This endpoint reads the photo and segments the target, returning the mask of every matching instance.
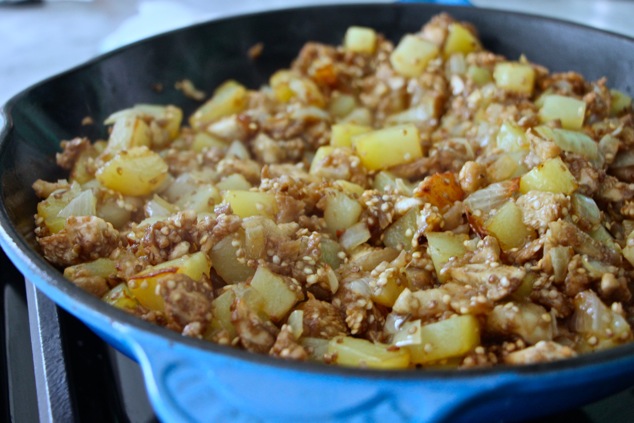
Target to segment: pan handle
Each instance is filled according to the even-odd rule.
[[[128,339],[134,339],[129,344],[141,367],[152,406],[161,421],[197,422],[212,421],[250,422],[257,421],[292,422],[296,421],[315,422],[378,421],[403,422],[453,422],[465,415],[465,411],[505,389],[513,380],[497,380],[493,383],[485,383],[477,378],[433,378],[422,380],[381,375],[370,379],[365,375],[360,376],[350,372],[318,372],[261,362],[256,356],[247,359],[200,349],[180,343],[174,343],[163,337],[128,327]]]

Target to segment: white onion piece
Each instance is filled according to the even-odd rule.
[[[92,216],[96,215],[96,199],[91,189],[83,191],[74,198],[62,209],[58,213],[57,217],[67,218],[73,216]]]
[[[341,235],[340,239],[340,243],[347,252],[362,244],[366,242],[371,238],[371,234],[365,222],[359,222],[350,227]]]
[[[486,214],[492,210],[498,208],[505,203],[513,194],[517,189],[517,183],[513,181],[505,181],[496,183],[490,185],[473,193],[466,198],[463,203],[468,210],[472,212],[478,210]]]

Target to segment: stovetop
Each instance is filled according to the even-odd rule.
[[[3,321],[0,327],[0,421],[17,423],[42,421],[47,422],[135,422],[145,423],[158,422],[148,400],[139,366],[104,342],[81,322],[57,306],[23,278],[0,249],[0,268],[2,272],[0,296],[3,312],[0,317]],[[634,421],[634,387],[618,394],[585,407],[525,423],[557,423],[573,421],[577,423],[629,423]]]

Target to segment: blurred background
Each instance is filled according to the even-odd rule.
[[[198,22],[220,17],[269,9],[282,8],[299,5],[361,2],[357,0],[232,0],[81,0],[67,1],[0,0],[0,105],[4,104],[8,99],[30,85],[84,62],[104,52],[152,35]],[[471,4],[480,7],[518,11],[568,20],[611,31],[633,36],[634,0],[471,0]],[[467,3],[460,0],[448,1],[454,3]],[[363,0],[363,2],[387,2],[383,1]],[[597,52],[588,52],[589,59]]]

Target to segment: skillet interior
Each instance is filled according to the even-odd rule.
[[[106,135],[100,124],[110,113],[137,103],[174,103],[182,106],[187,115],[196,105],[173,88],[174,82],[188,77],[197,86],[209,92],[222,81],[232,77],[254,88],[265,82],[275,69],[287,66],[306,41],[313,40],[330,43],[340,42],[347,27],[352,24],[372,26],[396,42],[402,33],[416,30],[433,15],[448,9],[439,6],[411,5],[338,6],[283,11],[222,20],[177,31],[126,47],[38,85],[17,96],[6,107],[7,124],[0,139],[0,189],[2,230],[8,234],[2,245],[18,252],[11,257],[23,260],[46,280],[48,287],[111,318],[195,347],[226,352],[223,348],[178,336],[164,329],[152,326],[108,307],[67,282],[27,246],[32,244],[32,221],[36,200],[30,187],[36,178],[53,179],[63,176],[55,166],[54,159],[60,140],[80,135],[95,139]],[[591,80],[606,75],[610,86],[633,93],[633,78],[629,75],[634,66],[634,56],[625,54],[634,47],[634,41],[623,37],[542,18],[470,8],[451,8],[450,13],[457,18],[471,21],[479,30],[485,47],[510,58],[524,54],[532,61],[546,65],[553,71],[576,70]],[[634,353],[634,347],[628,346],[616,350],[564,362],[524,368],[519,373],[538,373],[615,359]],[[274,366],[300,368],[296,363],[290,364],[231,350],[230,354]],[[376,372],[304,366],[310,369],[333,374],[366,375],[371,378]],[[256,42],[264,42],[264,54],[256,61],[250,61],[245,52]],[[406,378],[454,377],[453,372],[435,372],[412,374]],[[87,116],[92,117],[97,125],[83,126],[80,121]],[[466,373],[473,376],[497,372],[486,370]]]

